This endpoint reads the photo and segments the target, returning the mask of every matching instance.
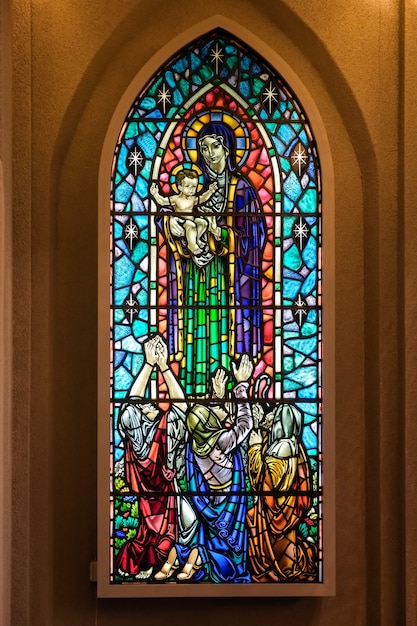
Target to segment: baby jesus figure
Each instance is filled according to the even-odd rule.
[[[202,253],[205,245],[204,236],[207,231],[211,232],[218,241],[221,235],[221,230],[218,226],[214,215],[203,217],[195,214],[195,208],[199,205],[199,210],[203,211],[208,209],[200,205],[209,199],[217,189],[217,181],[210,184],[209,189],[198,196],[196,194],[198,182],[198,175],[196,171],[189,169],[181,169],[176,176],[176,183],[179,193],[166,197],[160,194],[156,183],[151,183],[150,192],[160,206],[171,206],[174,210],[176,215],[182,216],[177,220],[184,229],[188,247],[192,254],[197,255]]]

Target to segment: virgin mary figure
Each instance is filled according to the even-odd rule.
[[[262,351],[262,255],[266,237],[266,227],[260,200],[253,185],[237,167],[234,131],[224,121],[209,123],[202,127],[197,139],[198,165],[202,172],[206,189],[213,182],[217,183],[217,189],[200,210],[216,218],[218,232],[207,234],[206,244],[199,256],[188,251],[181,220],[168,207],[162,219],[156,219],[164,233],[170,248],[168,286],[168,301],[170,305],[168,313],[167,338],[170,355],[180,363],[179,378],[187,396],[208,395],[211,376],[218,367],[229,369],[231,358],[236,358],[245,353],[257,359]]]

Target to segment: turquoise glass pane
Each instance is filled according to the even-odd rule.
[[[182,568],[196,547],[199,556],[189,578],[193,583],[306,584],[322,582],[321,531],[322,506],[321,413],[321,281],[319,161],[315,139],[301,104],[281,76],[260,56],[220,28],[190,43],[163,64],[141,89],[126,115],[115,149],[111,183],[111,202],[110,429],[112,518],[110,528],[111,582],[117,585],[180,584]],[[241,403],[234,396],[237,367],[247,371],[250,412],[259,413],[259,429],[248,425],[242,444],[231,443],[219,468],[217,442],[242,420]],[[278,508],[294,530],[282,536],[295,560],[293,571],[275,560],[279,550],[268,551]],[[179,566],[163,578],[164,564],[175,547]],[[180,510],[185,498],[187,515],[198,531],[185,533]],[[269,479],[284,475],[283,484],[274,484],[271,496]],[[291,444],[293,460],[278,451]],[[212,442],[206,431],[209,423],[216,433]],[[202,467],[209,461],[213,480]],[[252,443],[257,430],[261,445]],[[268,524],[261,518],[268,508]],[[248,469],[261,462],[257,472]]]

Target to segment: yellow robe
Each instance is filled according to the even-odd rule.
[[[303,538],[297,533],[297,526],[311,506],[310,485],[310,471],[304,447],[300,444],[298,457],[278,458],[264,454],[264,447],[261,443],[249,447],[248,473],[253,489],[261,492],[254,507],[249,510],[247,516],[249,531],[249,554],[253,580],[257,582],[302,581],[314,580],[316,575],[316,546]]]

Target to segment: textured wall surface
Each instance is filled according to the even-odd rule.
[[[318,1],[221,0],[167,3],[163,0],[19,0],[9,0],[11,21],[13,142],[6,155],[6,167],[13,166],[13,328],[8,344],[13,350],[13,413],[10,437],[13,464],[11,516],[2,515],[11,521],[11,609],[13,626],[107,626],[123,624],[176,625],[197,621],[202,626],[218,624],[283,623],[289,626],[397,626],[417,624],[415,597],[416,570],[409,556],[416,533],[415,479],[416,339],[416,277],[413,265],[417,239],[414,201],[417,166],[416,111],[417,6],[411,1],[322,0]],[[337,596],[328,598],[183,600],[96,600],[95,585],[89,582],[89,564],[96,556],[96,473],[97,183],[101,151],[110,120],[119,100],[139,70],[169,40],[216,13],[233,20],[256,35],[283,58],[303,82],[320,111],[332,153],[335,181],[336,311],[336,492]],[[3,258],[10,258],[11,243],[3,243]]]

